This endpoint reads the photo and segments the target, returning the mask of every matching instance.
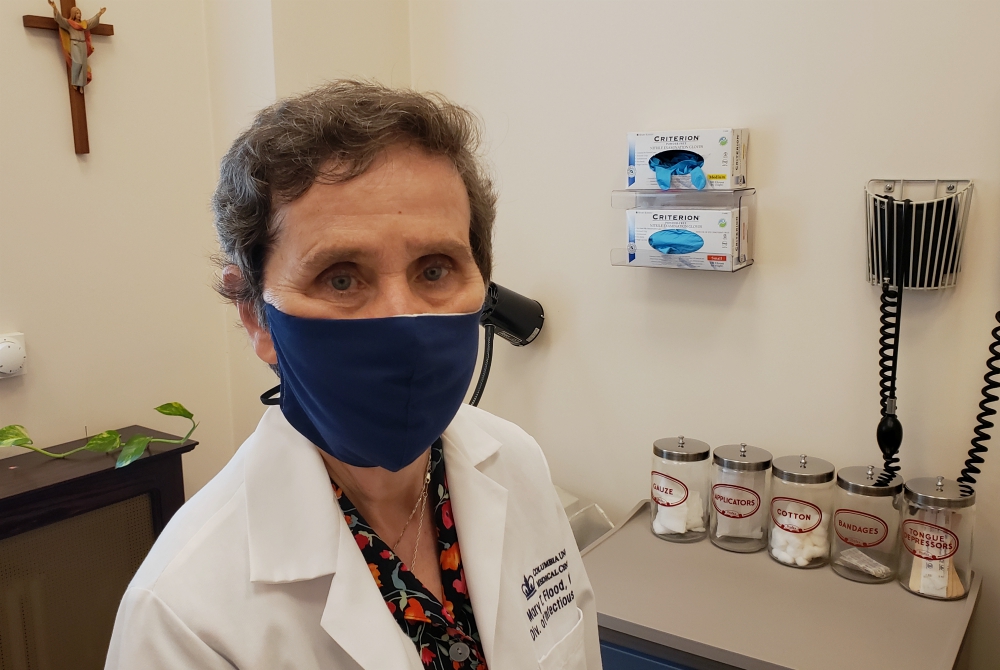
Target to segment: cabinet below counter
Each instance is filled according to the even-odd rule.
[[[763,551],[752,554],[729,553],[715,546],[707,539],[690,545],[659,540],[649,529],[649,500],[634,508],[624,523],[584,550],[584,562],[596,596],[605,670],[721,670],[728,667],[749,670],[841,670],[845,668],[905,668],[909,670],[945,670],[954,666],[980,592],[981,578],[975,574],[968,597],[955,601],[938,601],[912,595],[897,583],[863,584],[841,578],[829,568],[797,569],[778,564]]]

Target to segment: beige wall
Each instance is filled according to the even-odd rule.
[[[203,444],[184,460],[189,493],[198,489],[227,461],[233,451],[223,307],[210,288],[212,270],[206,259],[215,250],[208,201],[214,183],[212,133],[202,1],[180,0],[169,5],[170,29],[162,29],[164,3],[136,0],[111,4],[104,18],[115,26],[115,37],[94,37],[93,82],[86,90],[92,154],[74,156],[65,70],[54,33],[22,28],[21,14],[48,14],[47,4],[36,0],[5,0],[0,30],[0,61],[7,63],[0,100],[0,214],[0,332],[21,331],[26,335],[30,371],[24,377],[0,381],[0,424],[22,423],[43,447],[84,436],[85,425],[91,432],[137,423],[172,432],[185,431],[184,421],[162,417],[151,409],[167,400],[184,402],[202,423],[196,436]]]
[[[500,343],[484,407],[520,424],[539,439],[559,485],[594,498],[617,518],[647,494],[651,441],[679,433],[718,445],[744,440],[780,455],[810,453],[843,466],[879,462],[874,432],[879,417],[877,362],[878,293],[865,283],[862,188],[875,177],[972,178],[977,182],[961,284],[945,293],[905,296],[899,380],[900,416],[907,434],[901,457],[905,476],[958,475],[969,446],[994,313],[1000,306],[1000,265],[997,261],[1000,182],[1000,80],[990,74],[1000,68],[1000,45],[994,37],[1000,5],[982,2],[433,2],[411,3],[412,81],[415,88],[438,90],[482,113],[502,191],[497,231],[497,281],[543,302],[548,322],[536,344],[519,351]],[[627,131],[732,126],[751,127],[749,171],[760,196],[757,265],[736,275],[611,267],[608,252],[624,213],[610,209],[610,190],[623,187]],[[986,582],[973,641],[976,667],[986,669],[1000,654],[995,631],[1000,602],[1000,454],[991,454],[980,492],[975,561]]]
[[[276,88],[279,96],[300,92],[332,79],[346,77],[375,79],[389,85],[408,86],[410,82],[410,61],[408,7],[406,0],[272,0],[273,14]]]
[[[272,0],[205,0],[205,14],[207,41],[207,59],[213,130],[213,160],[216,165],[235,139],[251,122],[256,112],[275,101],[275,77],[272,8]],[[229,353],[227,360],[233,432],[233,445],[238,446],[256,427],[264,408],[258,399],[259,394],[276,383],[273,373],[255,355],[241,326],[235,309],[227,305],[224,318],[224,331]]]

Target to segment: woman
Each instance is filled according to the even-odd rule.
[[[257,356],[277,370],[281,384],[264,398],[275,404],[223,471],[176,513],[134,579],[120,607],[107,668],[354,668],[599,669],[600,659],[593,593],[538,444],[515,425],[462,403],[475,369],[479,315],[490,274],[495,195],[475,156],[476,134],[471,115],[441,99],[344,80],[265,109],[225,156],[214,204],[224,266],[220,291],[236,304]]]

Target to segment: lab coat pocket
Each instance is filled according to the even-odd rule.
[[[547,652],[539,661],[540,670],[586,670],[585,640],[583,618],[583,612],[576,607],[578,618],[572,629]]]

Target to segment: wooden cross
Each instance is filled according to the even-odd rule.
[[[73,87],[71,76],[71,66],[67,65],[67,76],[70,99],[75,149],[76,154],[89,154],[89,143],[84,94]],[[41,16],[23,15],[23,25],[27,28],[38,28],[59,31],[59,27],[54,18]],[[91,31],[91,35],[110,36],[114,35],[113,25],[101,22]],[[71,9],[75,7],[75,0],[60,0],[61,12],[64,17],[69,17]]]

